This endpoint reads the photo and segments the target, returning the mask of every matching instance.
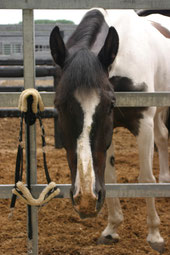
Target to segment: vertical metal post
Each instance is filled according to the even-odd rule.
[[[34,25],[34,11],[31,9],[27,9],[23,10],[23,38],[24,60],[24,88],[26,89],[35,87],[35,71],[34,44],[34,36],[35,32]],[[36,149],[36,131],[35,124],[31,126],[30,127],[30,168],[31,180],[31,184],[36,184],[37,182],[37,170]],[[38,212],[36,207],[31,207],[32,226],[33,232],[33,238],[31,243],[28,243],[28,254],[38,255]],[[27,213],[28,215],[28,211],[27,209]]]

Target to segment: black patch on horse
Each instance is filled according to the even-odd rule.
[[[111,144],[113,131],[113,107],[112,98],[113,100],[115,99],[109,96],[110,93],[107,91],[102,91],[104,92],[100,95],[101,99],[100,102],[96,107],[95,112],[93,116],[93,120],[91,128],[90,137],[91,147],[92,151],[94,151],[107,150]]]
[[[73,150],[73,147],[76,146],[76,142],[81,133],[83,128],[84,118],[84,114],[82,109],[79,103],[74,97],[70,97],[69,100],[62,104],[62,107],[58,106],[59,116],[59,127],[60,127],[62,131],[61,133],[61,137],[64,147],[65,147],[70,150]]]
[[[148,107],[120,107],[122,108],[115,107],[114,110],[114,128],[117,127],[123,127],[127,128],[130,132],[136,136],[139,134],[140,121],[143,117],[143,111],[147,111]],[[142,92],[147,90],[147,85],[144,83],[138,84],[140,85],[135,86],[132,80],[126,77],[114,76],[110,78],[110,82],[112,83],[115,92]]]

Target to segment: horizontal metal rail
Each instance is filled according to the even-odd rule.
[[[13,66],[9,67],[0,67],[0,78],[5,77],[5,78],[8,77],[12,78],[17,77],[23,77],[24,75],[24,70],[23,66]],[[56,67],[50,66],[42,67],[44,66],[38,67],[36,66],[35,70],[36,74],[36,77],[52,76],[56,76],[57,75],[57,71]]]
[[[154,92],[150,93],[146,92],[115,92],[116,100],[116,106],[121,107],[133,107],[133,106],[137,107],[141,107],[158,106],[156,107],[170,106],[170,93],[168,92]]]
[[[19,59],[9,58],[7,59],[0,59],[0,66],[19,66],[21,65],[22,67],[23,63],[23,59]],[[54,64],[53,60],[51,59],[35,59],[35,64],[38,65],[48,65],[50,66]]]
[[[47,0],[28,0],[22,1],[24,0],[0,0],[0,8],[5,9],[87,9],[91,8],[95,6],[102,7],[108,9],[144,9],[170,9],[170,1],[168,0],[104,0],[106,1],[100,0]]]
[[[161,107],[170,106],[170,92],[155,92],[151,93],[143,92],[115,92],[116,100],[116,107],[147,107],[154,106]],[[6,107],[17,107],[20,94],[19,92],[11,92],[9,93],[5,92],[1,92],[0,95],[0,108]],[[45,107],[53,107],[54,97],[55,93],[53,92],[40,92],[40,94],[44,103]]]
[[[0,118],[5,118],[3,117],[7,118],[20,117],[21,115],[21,111],[17,108],[0,108]],[[42,112],[41,113],[41,118],[57,118],[58,114],[57,115],[57,110],[53,108],[47,108]]]
[[[106,184],[106,197],[116,197],[127,198],[129,197],[133,198],[148,197],[170,197],[170,184],[152,184],[144,183],[126,184],[122,183],[124,184]],[[15,186],[11,184],[12,185],[0,185],[0,199],[7,199],[11,198],[12,190],[12,188]],[[69,198],[70,196],[70,190],[71,184],[57,184],[61,191],[57,198]],[[41,192],[46,186],[45,184],[36,184],[31,186],[32,193],[35,198],[37,198]]]
[[[6,93],[13,92],[22,92],[24,90],[24,86],[20,86],[16,85],[17,86],[0,86],[0,92],[8,92]],[[54,86],[48,85],[43,86],[45,85],[38,85],[40,86],[35,86],[35,90],[36,89],[39,91],[41,91],[54,92],[55,88],[54,90]]]

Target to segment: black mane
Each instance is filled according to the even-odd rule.
[[[63,73],[61,77],[60,81],[57,87],[55,102],[56,106],[61,104],[67,101],[73,94],[76,89],[87,90],[92,88],[97,89],[103,90],[106,88],[103,86],[107,86],[109,82],[106,82],[108,79],[106,74],[103,69],[102,65],[99,59],[94,52],[91,51],[91,48],[95,42],[97,37],[101,31],[104,23],[105,22],[103,14],[98,10],[90,10],[84,17],[68,41],[66,45],[68,52],[67,58],[64,64]]]
[[[99,60],[95,55],[95,54],[86,48],[81,48],[83,49],[80,49],[68,58],[65,64],[65,66],[63,70],[63,74],[59,83],[57,87],[56,95],[56,99],[55,101],[56,105],[64,103],[69,97],[73,95],[74,91],[79,88],[84,90],[93,88],[96,89],[106,89],[103,87],[105,83],[106,84],[105,80],[107,76],[106,75]]]
[[[93,44],[95,41],[98,34],[99,33],[104,22],[104,17],[100,11],[98,10],[91,10],[86,14],[72,35],[69,39],[66,46],[69,49],[78,45],[79,48],[84,47],[90,48]]]

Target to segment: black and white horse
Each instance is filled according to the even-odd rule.
[[[82,218],[95,216],[102,207],[105,196],[105,183],[116,183],[116,178],[114,169],[112,136],[113,128],[119,126],[123,126],[136,136],[139,150],[140,165],[139,182],[144,183],[155,183],[155,178],[152,171],[154,140],[159,152],[160,166],[160,182],[170,182],[170,175],[168,161],[168,131],[164,123],[164,117],[167,109],[154,107],[146,108],[114,108],[116,101],[114,91],[142,91],[149,92],[170,90],[170,41],[161,32],[162,28],[169,34],[168,26],[169,18],[167,18],[167,24],[161,24],[161,17],[154,18],[153,15],[146,17],[139,17],[133,10],[115,10],[111,13],[101,9],[91,9],[84,17],[66,44],[63,41],[58,27],[53,28],[50,38],[50,47],[54,61],[62,68],[62,75],[56,90],[55,105],[59,113],[59,122],[63,143],[67,153],[67,157],[72,179],[71,197],[75,209]],[[108,240],[120,239],[116,230],[123,220],[122,212],[118,198],[108,198],[107,202],[109,215],[107,228],[101,233],[100,242],[104,243]],[[147,215],[148,232],[147,240],[153,248],[162,251],[164,241],[159,232],[160,220],[155,208],[155,202],[153,198],[147,198]]]

